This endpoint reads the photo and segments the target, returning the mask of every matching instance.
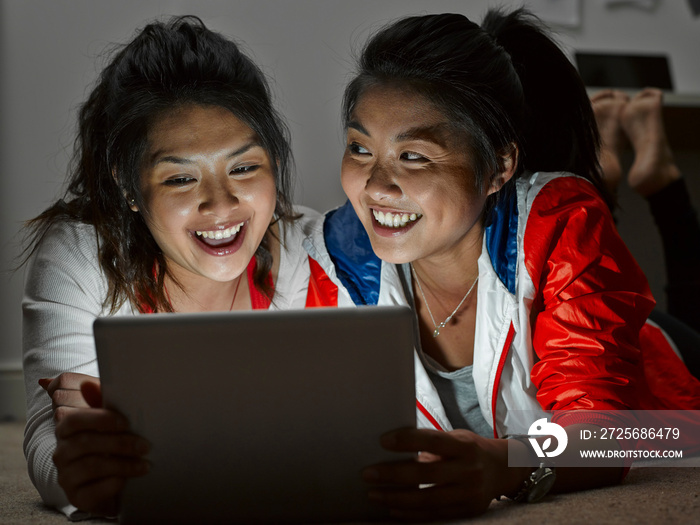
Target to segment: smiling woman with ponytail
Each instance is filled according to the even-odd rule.
[[[622,423],[633,426],[629,410],[700,409],[700,382],[689,373],[663,332],[646,320],[654,305],[645,277],[619,236],[611,215],[613,201],[604,186],[597,158],[599,137],[589,98],[575,69],[536,17],[522,10],[490,10],[480,26],[459,14],[437,14],[403,18],[382,28],[366,43],[344,97],[343,116],[347,137],[341,178],[349,203],[326,214],[322,237],[314,240],[333,263],[326,273],[339,277],[339,304],[409,304],[416,314],[416,384],[418,429],[401,430],[385,435],[381,443],[390,450],[419,453],[419,459],[371,466],[363,474],[372,487],[370,497],[403,519],[440,519],[473,515],[485,511],[493,499],[504,495],[520,501],[537,501],[549,491],[578,490],[620,482],[628,464],[611,462],[603,468],[554,468],[553,464],[528,467],[508,467],[508,446],[525,453],[530,425],[548,416],[567,431],[569,446],[560,459],[580,451],[579,433]],[[628,441],[613,445],[631,449],[645,444]]]

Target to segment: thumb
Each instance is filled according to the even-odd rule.
[[[428,463],[433,462],[437,462],[442,460],[442,457],[436,454],[424,451],[420,451],[418,455],[417,460],[420,462]]]
[[[102,401],[101,386],[99,381],[85,381],[81,383],[80,388],[82,394],[85,400],[89,406],[94,408],[98,408],[102,407]]]

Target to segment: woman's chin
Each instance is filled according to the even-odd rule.
[[[415,254],[400,249],[395,247],[387,247],[384,242],[377,242],[373,240],[371,242],[374,253],[384,262],[392,264],[406,264],[415,260]]]

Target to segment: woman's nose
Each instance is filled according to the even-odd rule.
[[[397,177],[390,167],[378,164],[372,167],[365,185],[365,190],[374,200],[379,201],[388,198],[394,199],[401,196],[402,191],[398,183]]]
[[[202,197],[200,203],[199,208],[202,213],[215,215],[219,217],[227,217],[234,210],[238,207],[239,203],[235,188],[228,177],[216,177],[215,180],[208,180],[202,186]]]

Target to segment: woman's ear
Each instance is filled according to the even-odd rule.
[[[129,196],[125,194],[126,195],[124,195],[127,200],[130,209],[134,212],[138,212],[140,210],[139,209],[134,198]]]
[[[123,189],[121,185],[115,167],[112,170],[112,176],[119,189],[122,191],[122,194],[127,201],[129,207],[134,213],[139,211],[138,205],[137,207],[135,198],[129,196],[129,194]]]
[[[518,156],[519,152],[516,143],[510,143],[505,149],[500,152],[500,158],[499,167],[501,171],[495,174],[488,189],[487,195],[490,195],[499,191],[514,175],[518,165]]]

